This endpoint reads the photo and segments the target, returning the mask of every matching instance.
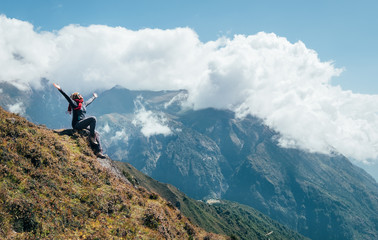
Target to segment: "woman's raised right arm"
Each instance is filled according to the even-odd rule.
[[[61,88],[60,86],[54,83],[53,82],[54,87],[56,87],[59,91],[66,99],[68,101],[72,108],[76,108],[77,107],[77,103],[70,98]]]

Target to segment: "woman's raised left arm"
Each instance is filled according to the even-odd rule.
[[[98,95],[95,93],[93,93],[93,96],[85,102],[85,106],[87,106],[93,102],[97,97]]]

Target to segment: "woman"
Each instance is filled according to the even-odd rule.
[[[93,92],[93,97],[89,99],[89,100],[85,102],[82,96],[77,92],[73,93],[70,97],[63,91],[59,85],[53,83],[54,87],[56,87],[66,99],[69,103],[68,110],[69,115],[72,113],[72,125],[73,129],[81,130],[82,129],[89,129],[90,133],[89,137],[90,141],[94,146],[96,155],[99,157],[103,158],[106,156],[102,154],[102,150],[100,144],[99,137],[95,130],[96,124],[96,118],[92,116],[88,117],[85,116],[86,112],[86,107],[93,102],[93,100],[97,98],[97,94]]]

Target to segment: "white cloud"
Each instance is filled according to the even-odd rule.
[[[286,39],[273,34],[261,33],[249,36],[237,35],[232,39],[224,38],[204,43],[199,40],[197,34],[189,28],[180,28],[168,30],[148,29],[133,31],[120,27],[112,27],[97,25],[86,27],[70,25],[56,32],[36,32],[30,23],[0,16],[0,63],[5,71],[0,71],[0,82],[4,80],[26,89],[30,86],[38,87],[40,79],[44,77],[58,83],[66,90],[87,93],[96,89],[112,87],[117,84],[127,88],[157,90],[188,89],[188,105],[197,109],[207,107],[225,108],[233,110],[240,116],[251,114],[260,117],[270,126],[281,133],[280,144],[287,147],[299,147],[313,151],[322,152],[337,151],[349,157],[361,160],[378,159],[378,121],[377,108],[378,96],[356,94],[331,85],[331,79],[338,76],[343,70],[334,68],[332,62],[321,62],[315,51],[307,48],[302,42],[291,43]],[[141,109],[134,123],[139,124],[146,135],[162,133],[169,134],[171,130],[164,124],[164,116]]]
[[[51,33],[47,32],[38,33],[33,30],[33,26],[29,23],[14,19],[7,18],[3,15],[0,15],[0,65],[4,67],[0,74],[0,81],[7,81],[13,83],[14,85],[22,90],[26,90],[29,86],[38,87],[40,86],[40,78],[48,75],[54,60],[57,58],[57,52],[55,50],[55,35]]]
[[[99,127],[98,130],[100,134],[100,135],[107,136],[108,136],[108,140],[111,142],[117,142],[121,141],[127,144],[129,139],[129,137],[125,129],[121,128],[117,128],[118,130],[116,131],[110,127],[108,122],[107,121],[104,125]]]
[[[15,113],[22,115],[25,113],[25,107],[23,103],[21,102],[19,102],[12,105],[9,105],[7,106],[10,112]]]
[[[127,143],[129,138],[125,130],[126,129],[122,129],[120,130],[115,132],[114,137],[113,135],[110,139],[111,142],[115,142],[122,141],[126,143]]]
[[[103,127],[98,130],[102,133],[109,133],[111,131],[110,127],[108,123],[106,123]]]
[[[145,109],[141,102],[141,98],[139,97],[135,102],[136,108],[135,117],[132,122],[135,126],[139,126],[141,129],[142,134],[147,137],[148,137],[161,134],[165,136],[172,134],[172,133],[171,129],[167,125],[167,120],[164,116],[163,113],[158,113],[150,111]]]

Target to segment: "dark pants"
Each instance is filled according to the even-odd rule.
[[[92,116],[93,117],[88,117],[77,122],[75,126],[74,125],[74,129],[80,130],[84,129],[88,129],[89,126],[90,135],[93,136],[95,136],[95,138],[98,144],[93,144],[91,143],[93,150],[94,148],[96,152],[102,152],[102,149],[100,143],[100,139],[99,134],[95,131],[96,123],[96,118]]]
[[[96,118],[94,117],[88,117],[86,118],[81,120],[75,124],[74,128],[78,130],[85,129],[89,128],[91,136],[95,136]]]

